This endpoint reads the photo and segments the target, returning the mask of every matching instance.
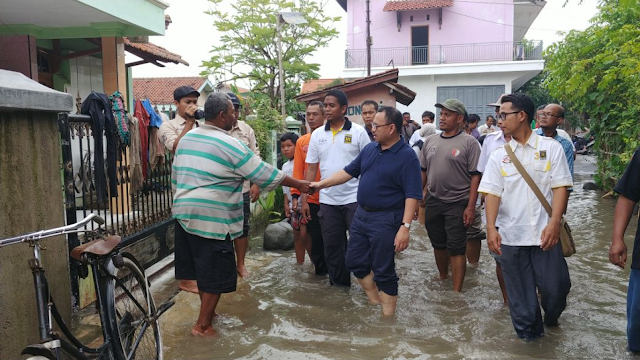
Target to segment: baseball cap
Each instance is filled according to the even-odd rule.
[[[236,106],[241,106],[241,104],[238,98],[234,93],[231,92],[227,93],[227,94],[231,100],[233,105]]]
[[[487,106],[496,107],[500,107],[501,105],[501,99],[507,94],[502,94],[495,103],[491,103],[486,105]]]
[[[439,103],[435,104],[435,107],[440,108],[445,108],[451,111],[457,112],[459,114],[465,115],[466,111],[465,105],[459,100],[457,99],[447,99],[447,100],[441,103]]]
[[[192,94],[196,94],[197,98],[201,94],[195,89],[189,86],[183,86],[176,88],[174,91],[174,100],[178,101],[182,98],[188,95]]]

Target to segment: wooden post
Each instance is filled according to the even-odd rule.
[[[127,71],[125,61],[125,52],[124,39],[120,37],[105,37],[101,39],[102,50],[103,84],[105,93],[109,96],[118,90],[122,95],[123,99],[127,100]],[[128,198],[130,197],[130,190],[129,183],[123,181],[118,187],[117,192],[117,197],[110,197],[110,211],[114,214],[120,214],[124,215],[130,211]],[[117,173],[120,174],[121,166],[124,166],[122,162],[118,160],[117,167]],[[125,217],[123,215],[120,221],[124,221]],[[130,163],[127,158],[126,164]]]

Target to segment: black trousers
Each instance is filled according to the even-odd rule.
[[[509,299],[508,303],[513,324],[517,334],[521,338],[536,338],[544,335],[544,329],[543,325],[554,326],[558,325],[558,319],[566,307],[566,300],[570,290],[571,284],[567,265],[561,250],[560,242],[545,252],[538,246],[510,246],[502,244],[500,262]],[[541,297],[539,304],[536,289],[538,289]],[[545,312],[543,321],[540,305]]]
[[[335,285],[350,286],[350,273],[345,264],[345,258],[347,246],[347,237],[346,232],[350,229],[353,218],[358,205],[357,203],[342,205],[334,205],[320,204],[320,211],[317,213],[320,220],[324,244],[324,253],[330,279],[330,284]]]
[[[312,247],[310,256],[315,268],[315,274],[323,276],[328,273],[327,266],[324,255],[324,243],[321,229],[320,220],[318,217],[318,213],[320,210],[320,205],[311,203],[309,203],[311,219],[306,225],[308,233],[311,235]]]

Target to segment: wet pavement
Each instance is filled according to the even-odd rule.
[[[166,359],[447,359],[480,358],[488,359],[537,358],[616,359],[633,358],[626,350],[625,325],[625,305],[629,269],[620,270],[609,263],[607,254],[611,235],[615,199],[602,199],[602,192],[583,191],[582,184],[590,180],[595,168],[595,158],[579,156],[576,162],[576,185],[569,204],[568,217],[577,247],[577,254],[567,259],[573,283],[566,310],[560,319],[560,327],[547,329],[544,339],[528,342],[517,339],[495,277],[495,264],[484,243],[480,265],[468,268],[462,294],[451,292],[451,281],[439,281],[431,247],[425,229],[417,222],[412,225],[410,247],[395,258],[401,285],[396,320],[381,319],[379,307],[369,305],[363,292],[355,281],[350,289],[330,287],[326,278],[315,276],[310,262],[297,266],[293,252],[265,252],[254,242],[248,255],[249,277],[239,281],[237,292],[223,295],[218,308],[219,317],[213,323],[219,335],[211,339],[195,338],[189,333],[198,314],[199,300],[197,295],[181,292],[176,297],[176,304],[161,319]],[[175,291],[177,285],[170,272],[156,279],[154,288],[157,298],[167,297]],[[637,225],[632,221],[625,238],[630,251]]]

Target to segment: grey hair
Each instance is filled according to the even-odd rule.
[[[432,123],[427,123],[422,125],[421,129],[419,131],[420,137],[425,138],[436,133],[436,125]]]
[[[215,119],[220,112],[225,112],[228,110],[229,104],[231,101],[230,97],[226,93],[214,92],[208,96],[204,106],[204,110],[205,120],[211,120]]]

